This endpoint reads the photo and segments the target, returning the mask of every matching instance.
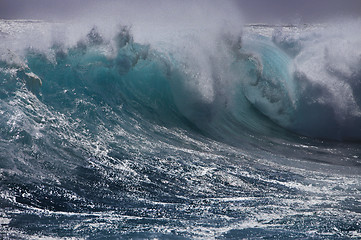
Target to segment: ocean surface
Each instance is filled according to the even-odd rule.
[[[336,24],[272,26],[260,24],[241,26],[236,31],[187,28],[181,32],[158,31],[148,38],[137,26],[119,25],[112,29],[95,25],[72,28],[70,24],[25,20],[0,20],[0,239],[11,239],[361,239],[361,37],[360,20],[350,20]]]

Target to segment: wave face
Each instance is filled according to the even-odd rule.
[[[361,237],[361,174],[360,148],[361,132],[361,69],[360,30],[353,21],[348,29],[339,30],[339,26],[245,26],[241,35],[234,32],[220,31],[190,30],[168,41],[138,41],[128,27],[119,27],[109,35],[99,27],[91,27],[75,41],[66,38],[66,28],[61,24],[27,21],[0,21],[0,172],[1,190],[0,233],[2,237],[22,239],[37,238],[180,238],[248,238],[341,239]]]

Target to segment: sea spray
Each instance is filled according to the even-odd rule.
[[[344,56],[340,53],[357,43],[357,38],[339,32],[349,40],[339,46],[313,51],[312,44],[324,45],[327,28],[316,26],[309,28],[298,27],[254,26],[244,27],[242,35],[239,29],[216,28],[209,32],[203,29],[189,29],[176,34],[147,28],[142,32],[142,25],[128,26],[124,20],[112,26],[90,22],[72,26],[66,24],[26,21],[0,22],[1,36],[0,89],[0,235],[5,238],[25,239],[38,238],[250,238],[360,238],[360,147],[358,143],[324,140],[329,139],[358,140],[356,131],[359,123],[353,113],[358,102],[357,97],[353,97],[355,104],[345,108],[333,104],[338,93],[332,91],[334,86],[318,77],[327,73],[334,77],[333,82],[346,78],[344,87],[358,93],[357,51]],[[347,118],[356,120],[346,128],[357,126],[352,135],[338,132],[313,131],[322,119],[333,120],[327,113],[341,107]],[[316,74],[304,61],[305,57],[321,66]],[[32,80],[38,83],[33,89],[30,84]],[[288,52],[287,46],[298,46]],[[137,8],[127,14],[136,13]],[[349,101],[349,95],[342,100]],[[154,34],[147,38],[146,33]]]

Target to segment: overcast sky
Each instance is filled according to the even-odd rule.
[[[334,18],[347,17],[361,17],[361,0],[237,0],[242,10],[242,12],[246,20],[250,22],[262,22],[273,21],[290,22],[295,21],[310,22],[326,20]]]
[[[326,19],[338,17],[351,16],[361,17],[361,0],[234,0],[239,8],[243,17],[246,22],[285,22],[289,23],[306,22],[315,22]],[[0,0],[0,18],[11,19],[58,19],[76,16],[77,12],[83,10],[91,5],[104,3],[106,1],[86,0]],[[221,5],[224,0],[213,0],[211,4],[217,3]],[[147,1],[147,4],[153,3],[153,0],[138,0],[141,1]],[[119,0],[118,3],[123,1]]]

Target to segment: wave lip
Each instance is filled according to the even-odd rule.
[[[247,54],[252,56],[247,64],[251,65],[250,69],[244,69],[243,73],[249,73],[247,77],[251,77],[250,85],[257,85],[261,76],[266,79],[261,82],[278,94],[286,92],[291,98],[284,97],[284,102],[289,105],[285,115],[277,120],[278,112],[271,112],[273,106],[261,106],[260,101],[270,95],[270,91],[264,90],[258,90],[258,96],[254,93],[246,94],[253,105],[268,117],[283,127],[301,135],[325,139],[359,141],[361,137],[360,132],[361,127],[360,92],[361,77],[359,65],[361,65],[358,48],[360,44],[360,31],[352,20],[348,28],[342,28],[343,24],[327,25],[281,26],[248,26],[250,35],[247,40],[251,45],[255,44],[254,36],[262,39],[261,44],[270,46],[274,54],[268,59],[274,65],[267,69],[263,69],[263,63],[267,63],[267,53],[262,53],[261,49],[250,49]],[[270,82],[275,80],[278,85],[285,81],[289,86],[284,90]],[[279,60],[280,54],[288,55],[282,64]],[[283,71],[288,70],[287,74],[283,76],[279,69]],[[283,67],[276,67],[277,62]],[[270,80],[267,80],[267,73]]]
[[[300,94],[299,109],[296,115],[296,121],[294,127],[297,131],[303,131],[308,135],[339,140],[360,140],[361,136],[361,103],[360,99],[361,73],[359,66],[361,66],[360,52],[357,47],[361,44],[360,34],[359,28],[344,30],[340,30],[342,26],[327,26],[316,28],[317,34],[313,31],[313,35],[308,32],[301,34],[298,40],[303,47],[294,59],[295,65],[295,76],[297,80]]]

